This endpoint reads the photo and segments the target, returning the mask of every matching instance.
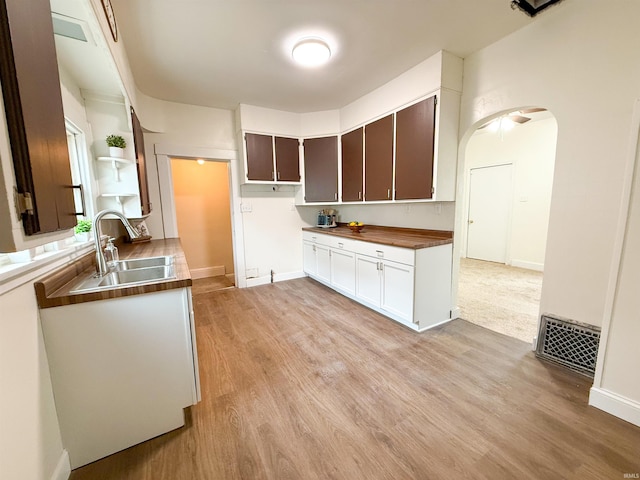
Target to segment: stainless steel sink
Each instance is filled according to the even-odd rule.
[[[174,256],[159,256],[157,257],[152,257],[132,259],[118,261],[115,268],[116,271],[126,271],[136,269],[160,266],[168,266],[173,264]]]
[[[135,264],[129,264],[122,270],[115,270],[102,277],[93,276],[79,283],[70,293],[84,293],[124,287],[156,283],[171,280],[176,278],[172,257],[151,257],[140,259],[123,261],[118,263],[131,262],[138,262]],[[156,266],[139,266],[142,265],[148,265],[143,261],[147,261],[152,264],[156,262]],[[162,264],[160,259],[164,259],[169,264]],[[138,265],[135,269],[132,265]]]
[[[100,287],[147,283],[159,280],[167,280],[175,277],[173,266],[159,266],[111,272],[103,277],[98,285]]]

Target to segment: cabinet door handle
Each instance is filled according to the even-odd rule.
[[[85,198],[84,189],[82,184],[77,184],[79,185],[71,185],[71,189],[76,189],[80,191],[81,202],[81,206],[82,210],[79,212],[75,212],[74,215],[78,215],[85,216],[86,214]]]
[[[388,189],[387,198],[390,199],[391,197],[391,189]]]
[[[384,256],[384,252],[380,250],[376,250],[377,255],[379,258],[383,258]]]
[[[313,245],[313,252],[316,252],[316,247],[317,246]]]
[[[280,173],[278,170],[277,175],[277,180],[280,180]]]
[[[360,190],[358,193],[358,200],[361,200],[362,198],[362,193]]]
[[[338,243],[338,247],[341,248],[343,248],[344,244],[342,243]]]
[[[337,200],[338,194],[336,193],[334,193],[334,200],[338,201]]]

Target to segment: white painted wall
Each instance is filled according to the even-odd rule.
[[[335,207],[339,213],[339,220],[344,222],[359,221],[366,224],[413,228],[418,228],[438,230],[453,230],[454,222],[455,202],[437,202],[435,203],[378,204],[370,205],[343,204]]]
[[[47,360],[32,282],[26,283],[0,296],[1,311],[0,320],[0,406],[0,479],[49,480],[64,454],[63,447],[54,401]]]
[[[611,260],[616,214],[619,207],[625,150],[634,99],[640,95],[640,63],[637,59],[637,30],[634,19],[640,15],[640,3],[622,1],[606,2],[583,0],[579,2],[562,2],[528,26],[465,59],[465,77],[461,113],[461,133],[467,134],[486,117],[516,107],[535,105],[548,108],[556,117],[558,124],[558,140],[541,306],[542,311],[598,325],[602,322],[604,298]]]
[[[464,203],[465,227],[461,233],[461,254],[465,256],[468,225],[469,179],[469,171],[473,168],[507,164],[513,164],[513,195],[511,205],[511,212],[510,232],[508,236],[507,263],[516,266],[538,270],[543,270],[555,158],[557,131],[557,123],[553,117],[543,120],[527,122],[503,133],[490,131],[486,128],[478,131],[472,136],[467,145],[465,157],[465,172],[460,181],[464,182]]]
[[[605,307],[615,244],[617,220],[622,198],[629,136],[637,142],[637,130],[630,133],[633,107],[636,99],[640,97],[640,61],[637,55],[639,44],[637,21],[640,16],[640,2],[581,0],[560,3],[526,27],[466,58],[461,114],[461,131],[464,146],[472,130],[486,118],[501,112],[524,106],[544,106],[554,114],[558,123],[558,138],[541,304],[541,311],[600,326],[608,314]],[[637,324],[633,299],[621,294],[617,301],[617,310],[603,335],[612,334],[600,361],[604,366],[601,383],[609,386],[611,394],[619,395],[640,419],[639,357],[633,339],[638,339]],[[636,246],[622,257],[621,272],[630,272],[636,262]],[[457,231],[461,231],[462,212],[457,211]],[[464,168],[465,158],[462,154],[460,168]],[[615,408],[606,409],[616,415]]]

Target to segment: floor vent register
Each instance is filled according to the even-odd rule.
[[[570,320],[551,317],[542,314],[536,351],[536,356],[562,365],[577,372],[590,377],[594,376],[601,330],[597,327]]]

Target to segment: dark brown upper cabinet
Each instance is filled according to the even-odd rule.
[[[364,128],[362,127],[341,136],[342,164],[342,202],[363,201],[363,165],[364,155],[363,138]]]
[[[334,202],[338,200],[338,150],[337,146],[338,140],[337,136],[305,139],[303,145],[304,149],[305,181],[305,202]]]
[[[245,133],[247,164],[247,180],[266,181],[271,181],[275,180],[274,175],[273,140],[273,136],[247,133]]]
[[[276,181],[300,182],[299,146],[299,140],[296,138],[281,137],[275,136],[275,143]]]
[[[430,199],[433,195],[434,140],[436,97],[430,97],[420,102],[401,110],[396,113],[396,151],[395,174],[395,200],[422,199]]]
[[[26,236],[71,228],[76,224],[74,201],[58,69],[49,0],[0,0],[0,78],[16,180],[17,194],[25,208],[21,215]]]
[[[389,115],[365,126],[365,197],[366,201],[387,200],[393,199],[393,115]]]
[[[147,173],[147,167],[145,153],[143,130],[136,114],[133,108],[131,108],[131,112],[133,133],[139,188],[141,211],[142,216],[150,214],[152,207],[149,196]]]

